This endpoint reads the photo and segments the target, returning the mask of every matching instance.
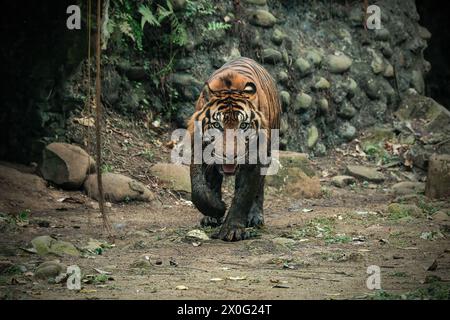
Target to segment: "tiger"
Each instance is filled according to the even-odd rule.
[[[216,129],[223,133],[222,143],[226,144],[225,130],[249,130],[264,133],[269,142],[271,135],[271,129],[280,129],[281,105],[275,82],[266,69],[250,58],[240,57],[225,64],[213,73],[206,82],[196,102],[194,113],[189,119],[187,129],[192,138],[195,134],[195,123],[201,124],[201,130]],[[195,164],[192,160],[190,164],[191,199],[196,208],[204,215],[200,222],[202,226],[220,227],[219,231],[212,237],[228,241],[238,241],[250,238],[249,227],[259,228],[264,225],[263,208],[265,175],[260,174],[261,164],[235,164],[216,164],[210,165],[203,163]],[[226,206],[222,198],[221,188],[223,180],[226,175],[235,175],[235,188],[233,198],[228,213],[225,218]],[[233,148],[234,156],[237,160],[236,148]],[[237,141],[232,140],[233,147]]]

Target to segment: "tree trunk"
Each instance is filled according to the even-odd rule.
[[[427,180],[425,193],[427,197],[436,199],[447,198],[447,200],[450,196],[450,155],[441,155],[433,154],[429,160],[429,164]]]

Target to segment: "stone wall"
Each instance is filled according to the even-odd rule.
[[[430,69],[430,65],[423,57],[423,52],[431,35],[427,30],[418,24],[419,17],[413,0],[376,1],[381,10],[382,30],[365,30],[363,1],[290,1],[242,0],[237,7],[232,1],[214,1],[217,9],[216,20],[234,24],[232,29],[204,33],[204,20],[189,27],[190,41],[185,54],[180,60],[172,79],[175,87],[186,101],[181,101],[180,116],[184,117],[190,114],[201,83],[218,67],[237,56],[251,57],[265,66],[276,79],[283,105],[282,130],[282,144],[289,149],[323,155],[330,146],[356,138],[360,129],[386,122],[397,107],[401,97],[411,89],[424,94],[424,76]]]

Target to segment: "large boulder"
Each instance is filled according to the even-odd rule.
[[[418,120],[420,124],[420,128],[423,134],[441,133],[443,132],[450,133],[450,111],[431,98],[412,93],[404,98],[396,114],[397,117],[402,121]]]
[[[39,202],[35,201],[35,199],[39,198],[46,194],[48,194],[47,183],[44,179],[34,174],[26,173],[20,171],[9,166],[9,164],[0,165],[0,211],[18,211],[32,208],[35,210],[39,210],[43,204]]]
[[[44,179],[53,183],[65,189],[77,189],[81,187],[88,173],[89,172],[95,172],[95,163],[88,153],[81,148],[77,146],[65,143],[50,143],[43,151],[42,162],[40,166],[40,171]]]
[[[120,174],[112,173],[102,174],[102,182],[105,200],[112,202],[119,202],[136,200],[143,201],[152,201],[154,198],[154,194],[143,184],[129,177]],[[97,174],[93,174],[88,176],[84,184],[84,187],[88,195],[94,199],[98,200],[99,198],[97,179]]]
[[[190,171],[188,166],[176,164],[166,163],[157,163],[150,168],[150,173],[154,176],[158,178],[168,188],[176,191],[180,191],[189,193],[191,192]]]

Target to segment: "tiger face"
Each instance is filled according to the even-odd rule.
[[[218,163],[222,163],[220,169],[222,173],[229,175],[235,173],[238,164],[244,163],[248,157],[248,143],[257,135],[267,129],[267,122],[263,113],[256,109],[259,103],[258,98],[257,85],[252,80],[241,74],[229,71],[219,75],[206,83],[202,93],[204,102],[197,114],[193,117],[195,121],[201,121],[204,142],[211,143],[215,150],[219,150],[214,156]],[[207,134],[212,132],[215,134]]]

